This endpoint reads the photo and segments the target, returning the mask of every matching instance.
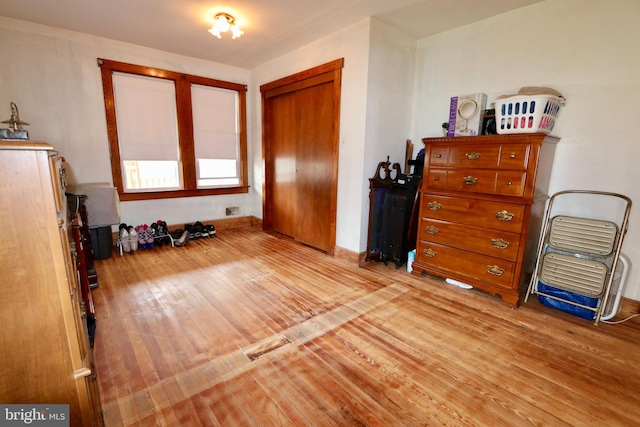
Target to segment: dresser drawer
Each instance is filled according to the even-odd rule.
[[[512,288],[516,263],[459,249],[419,240],[416,252],[416,262],[438,270],[445,278],[449,275],[456,277],[464,276],[471,279],[507,289]]]
[[[530,145],[514,144],[495,145],[473,144],[465,144],[463,145],[437,146],[432,147],[430,151],[429,164],[435,166],[442,166],[472,168],[513,169],[516,170],[526,170],[528,165],[530,149]]]
[[[437,196],[426,193],[422,195],[421,212],[421,217],[456,223],[466,224],[478,227],[491,228],[509,232],[520,233],[523,225],[526,205],[512,203],[487,201],[464,198]]]
[[[451,170],[445,169],[431,168],[427,176],[425,183],[427,189],[438,190],[447,190],[462,191],[479,194],[494,194],[507,196],[522,197],[524,193],[525,184],[527,175],[526,172],[499,171],[470,169],[457,169]]]
[[[419,228],[419,240],[432,242],[445,245],[511,261],[516,261],[518,254],[520,235],[516,233],[512,233],[499,230],[475,227],[467,225],[446,222],[435,220],[428,218],[421,218]]]

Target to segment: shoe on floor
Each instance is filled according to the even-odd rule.
[[[129,234],[127,225],[123,223],[124,224],[120,224],[119,228],[119,232],[118,245],[121,246],[123,251],[126,252],[130,252],[131,250],[131,246],[129,240]]]
[[[129,226],[128,233],[129,231],[129,244],[130,242],[131,251],[137,251],[139,242],[138,238],[138,234],[136,230],[133,226]]]
[[[148,249],[149,249],[153,248],[154,244],[154,239],[155,237],[153,228],[149,227],[146,223],[143,226],[145,233],[146,244]]]
[[[185,246],[188,242],[190,238],[190,232],[187,230],[182,230],[181,234],[180,235],[176,240],[174,237],[174,245],[177,246]]]
[[[141,249],[146,249],[147,247],[146,238],[146,234],[144,229],[142,225],[138,225],[135,229],[137,234],[138,248]]]

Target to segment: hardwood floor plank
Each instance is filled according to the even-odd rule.
[[[312,397],[310,391],[306,387],[298,388],[295,383],[290,380],[291,370],[283,366],[277,357],[269,357],[262,360],[259,368],[250,370],[248,373],[261,388],[265,394],[269,396],[275,406],[272,410],[277,425],[314,426],[322,423],[317,420],[323,418],[321,413],[309,420],[305,415],[313,412],[318,408],[311,405]],[[303,400],[300,396],[304,396]]]
[[[317,414],[316,417],[322,417],[339,426],[362,426],[367,425],[351,409],[350,402],[354,399],[337,383],[335,377],[327,375],[325,371],[318,370],[316,364],[311,360],[315,358],[306,347],[301,345],[297,353],[285,355],[282,359],[274,357],[275,361],[282,365],[282,371],[291,374],[287,378],[296,393],[292,397],[292,401],[301,401],[295,398],[296,394],[303,397],[302,401],[312,403],[312,409],[306,413]]]
[[[288,239],[250,227],[220,231],[218,238],[194,240],[184,247],[163,247],[95,261],[101,285],[92,291],[98,317],[95,353],[106,426],[227,426],[231,425],[344,426],[446,425],[451,426],[607,425],[628,427],[640,420],[640,360],[640,322],[636,319],[620,325],[599,325],[541,305],[535,299],[514,310],[481,291],[459,289],[439,279],[415,276],[377,262],[360,269]]]

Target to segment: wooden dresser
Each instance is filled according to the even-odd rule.
[[[466,137],[424,138],[425,164],[421,190],[420,217],[413,274],[420,275],[424,273],[457,280],[494,295],[500,295],[506,305],[517,307],[526,288],[527,274],[533,270],[537,245],[544,212],[550,175],[557,138],[541,134],[521,134]]]
[[[103,425],[93,353],[88,336],[85,307],[86,303],[81,290],[78,249],[65,198],[65,174],[62,159],[49,144],[27,141],[0,141],[0,214],[2,278],[0,282],[0,326],[0,402],[25,404],[69,404],[71,426]]]

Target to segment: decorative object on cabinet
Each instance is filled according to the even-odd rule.
[[[18,142],[0,142],[0,198],[7,203],[0,213],[0,228],[3,239],[3,279],[0,283],[0,299],[3,305],[0,315],[2,351],[2,363],[0,367],[0,401],[4,403],[39,404],[69,404],[71,425],[94,426],[103,424],[95,365],[85,319],[87,306],[82,294],[78,268],[82,259],[77,253],[65,195],[66,179],[62,159],[49,144],[38,142],[22,141]]]
[[[367,245],[367,251],[365,261],[381,261],[382,228],[383,224],[382,219],[385,195],[392,185],[395,179],[400,176],[401,172],[399,163],[390,164],[388,155],[387,160],[378,164],[374,177],[369,179],[370,184],[369,203],[369,221]],[[392,170],[395,172],[392,178]]]
[[[483,119],[482,132],[483,135],[493,135],[497,134],[496,123],[495,113],[495,109],[487,109],[484,113]]]
[[[482,134],[483,114],[485,110],[487,99],[487,95],[482,93],[468,95],[451,97],[450,104],[448,131],[448,136],[476,136]]]
[[[4,124],[9,124],[11,128],[5,129],[0,129],[0,140],[28,140],[28,132],[22,128],[25,125],[29,125],[29,123],[22,121],[19,116],[19,112],[17,106],[13,101],[10,104],[11,113],[11,117],[7,120],[1,122]]]
[[[525,302],[531,294],[537,294],[541,303],[594,321],[595,326],[601,320],[607,320],[615,316],[619,308],[619,298],[622,291],[625,260],[621,253],[622,244],[627,231],[632,202],[628,197],[617,193],[580,190],[569,190],[554,194],[550,199],[538,248],[536,265],[529,284]]]
[[[425,164],[421,190],[420,218],[417,241],[417,251],[412,273],[418,275],[425,273],[459,281],[494,295],[500,295],[504,304],[515,308],[520,304],[522,295],[526,292],[527,274],[533,271],[537,241],[544,214],[544,208],[557,138],[541,134],[525,135],[494,135],[470,137],[425,138]]]

